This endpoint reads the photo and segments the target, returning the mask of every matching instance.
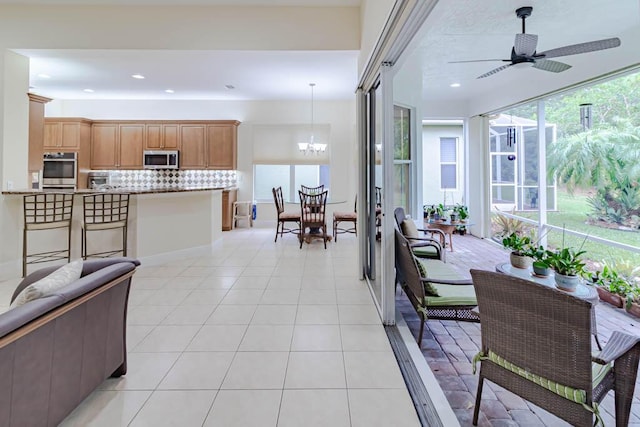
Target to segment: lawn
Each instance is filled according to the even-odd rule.
[[[548,212],[548,223],[557,226],[614,241],[640,247],[640,231],[626,231],[600,227],[595,225],[587,224],[587,215],[590,210],[586,194],[573,194],[558,189],[558,212]],[[640,266],[640,254],[587,240],[582,248],[587,251],[585,258],[596,262],[606,261],[619,263],[625,261],[635,266]],[[562,232],[551,231],[547,236],[549,247],[562,247]],[[580,247],[585,239],[574,236],[565,235],[565,246]],[[528,218],[537,219],[537,213],[518,212],[518,214]]]

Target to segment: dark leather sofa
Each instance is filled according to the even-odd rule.
[[[88,395],[107,378],[120,376],[126,373],[126,318],[128,297],[132,276],[140,262],[130,258],[110,258],[85,261],[80,279],[61,289],[56,293],[24,304],[0,315],[0,426],[56,426]],[[15,290],[12,300],[27,286],[52,272],[56,267],[40,269],[26,277]]]

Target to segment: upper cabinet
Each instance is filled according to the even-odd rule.
[[[206,148],[206,124],[180,124],[180,148],[179,167],[182,169],[203,169],[207,167]]]
[[[43,147],[44,151],[76,151],[80,150],[82,143],[83,127],[88,128],[90,121],[78,118],[58,119],[49,119],[45,118],[44,129]]]
[[[142,169],[145,128],[145,124],[129,123],[124,124],[114,123],[107,123],[95,122],[92,127],[91,164],[91,169]]]
[[[179,124],[165,124],[153,123],[155,124],[146,123],[146,135],[144,149],[147,150],[177,150],[179,147]]]
[[[233,170],[237,169],[237,124],[215,124],[213,125],[207,125],[207,168]]]

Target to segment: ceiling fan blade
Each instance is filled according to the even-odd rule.
[[[536,54],[535,57],[547,58],[551,58],[572,55],[614,48],[620,46],[621,42],[619,38],[611,38],[588,42],[565,46],[553,49]]]
[[[501,66],[490,71],[477,77],[477,79],[479,79],[487,77],[499,72],[507,68],[512,66],[514,64],[507,64],[502,66]]]
[[[515,35],[514,50],[516,55],[523,56],[530,56],[534,54],[536,49],[538,40],[538,36],[534,34],[519,33]]]
[[[509,59],[483,59],[481,60],[474,60],[454,61],[450,61],[447,63],[465,63],[484,62],[495,62],[499,61],[506,62],[511,62],[511,60]]]
[[[570,65],[557,61],[550,60],[544,59],[539,59],[534,63],[533,68],[540,69],[546,71],[557,73],[565,71],[572,67]]]

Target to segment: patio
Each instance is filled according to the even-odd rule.
[[[466,322],[427,320],[421,351],[443,390],[461,425],[470,427],[474,407],[478,376],[472,374],[472,358],[478,352],[481,340],[479,324]],[[569,426],[569,424],[515,395],[492,383],[487,381],[484,389],[478,426]],[[508,259],[508,252],[490,242],[470,236],[455,235],[453,244],[457,251],[447,253],[447,261],[467,277],[471,268],[493,270],[495,265]],[[640,320],[604,302],[600,302],[596,307],[599,340],[604,345],[614,330],[640,335]],[[413,334],[417,336],[420,320],[403,292],[396,293],[396,304]],[[601,403],[601,414],[606,425],[615,425],[613,392],[611,393]],[[629,426],[640,426],[640,388],[637,381],[631,417]]]

